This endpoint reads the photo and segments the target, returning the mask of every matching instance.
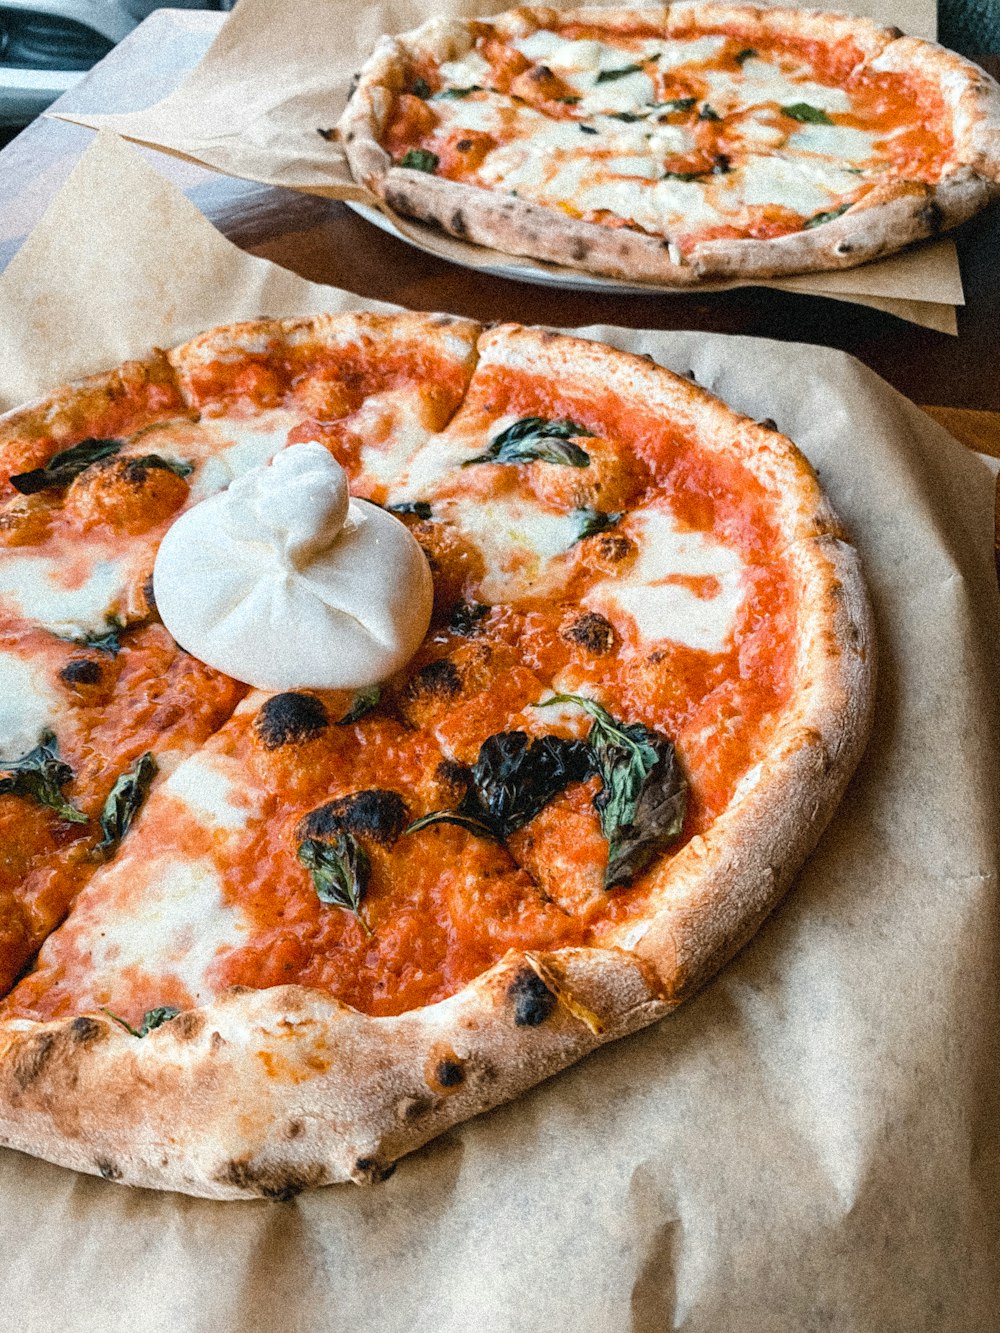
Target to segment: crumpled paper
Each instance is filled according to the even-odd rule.
[[[874,604],[880,649],[879,698],[873,740],[834,820],[785,902],[732,964],[670,1018],[600,1051],[514,1102],[452,1130],[411,1157],[380,1187],[332,1187],[286,1203],[221,1203],[131,1189],[0,1151],[0,1306],[21,1332],[268,1333],[522,1333],[526,1328],[583,1333],[790,1333],[826,1329],[859,1333],[969,1333],[994,1327],[998,1305],[998,1033],[997,830],[1000,826],[996,688],[1000,618],[992,567],[992,477],[984,465],[859,363],[837,351],[754,339],[604,328],[581,330],[688,372],[754,418],[769,416],[805,450],[859,547]],[[308,283],[235,249],[128,147],[109,137],[92,148],[0,284],[0,397],[7,403],[221,320],[372,305]]]
[[[508,0],[383,0],[375,4],[353,0],[241,0],[205,56],[175,92],[146,110],[121,114],[64,114],[66,119],[96,128],[109,128],[132,139],[229,174],[368,206],[418,248],[467,267],[514,278],[539,277],[571,286],[593,284],[594,278],[574,270],[489,251],[391,212],[381,200],[353,181],[339,145],[325,141],[317,131],[335,125],[348,95],[351,79],[381,35],[409,30],[435,13],[452,16],[490,14],[509,7]],[[955,307],[964,303],[956,250],[951,240],[942,240],[860,268],[762,281],[703,284],[701,292],[756,284],[858,302],[944,332],[957,333]],[[937,12],[932,0],[858,0],[850,8],[919,36],[934,37]],[[670,296],[680,290],[652,283],[628,285],[600,278],[600,289],[608,291],[647,290]],[[557,0],[556,9],[572,2]]]

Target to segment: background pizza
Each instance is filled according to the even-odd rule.
[[[519,9],[490,20],[432,20],[402,37],[383,39],[364,68],[338,129],[353,174],[400,213],[435,223],[455,236],[505,251],[628,279],[660,280],[676,284],[854,266],[960,223],[994,197],[1000,177],[1000,89],[979,67],[944,49],[854,16],[682,2],[663,9]]]
[[[370,1179],[442,1128],[518,1092],[593,1047],[667,1012],[741,945],[776,899],[829,816],[865,742],[873,653],[858,564],[802,457],[772,429],[738,417],[690,381],[600,345],[511,326],[490,331],[450,317],[355,315],[235,326],[65,390],[4,420],[0,585],[6,679],[0,805],[5,831],[5,989],[41,953],[4,1002],[0,1095],[4,1141],[109,1177],[215,1195],[288,1194],[338,1178]],[[250,691],[181,652],[158,621],[148,579],[160,537],[179,514],[291,444],[323,443],[348,472],[355,495],[397,513],[426,551],[434,576],[435,616],[419,654],[375,696],[311,690]]]

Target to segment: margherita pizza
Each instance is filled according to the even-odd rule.
[[[874,645],[859,563],[802,455],[770,426],[737,415],[691,381],[601,344],[516,326],[489,329],[447,316],[357,314],[243,324],[211,331],[172,351],[66,387],[0,421],[0,970],[0,1142],[109,1179],[215,1197],[288,1197],[311,1185],[375,1178],[444,1128],[511,1097],[601,1044],[665,1015],[741,947],[774,905],[830,817],[867,739]],[[427,555],[435,597],[430,627],[412,659],[373,690],[251,689],[187,654],[160,621],[149,579],[163,536],[225,492],[237,503],[251,477],[280,478],[296,444],[310,461],[343,467],[360,510],[405,527]],[[310,631],[295,617],[261,632],[293,644]],[[321,661],[334,648],[304,643]]]
[[[337,130],[353,175],[397,211],[484,246],[625,279],[685,285],[713,279],[768,276],[857,265],[959,224],[995,197],[1000,187],[1000,88],[981,68],[942,48],[855,17],[810,11],[682,2],[646,10],[521,8],[488,20],[432,20],[413,32],[382,40],[363,69]]]

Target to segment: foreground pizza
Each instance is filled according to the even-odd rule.
[[[490,330],[448,317],[355,315],[243,325],[211,332],[165,355],[63,389],[0,424],[3,495],[0,513],[0,792],[3,1002],[0,1020],[0,1137],[5,1143],[108,1178],[220,1197],[289,1195],[327,1181],[372,1179],[443,1128],[514,1095],[602,1043],[666,1014],[738,949],[772,907],[829,818],[865,742],[874,656],[859,566],[806,463],[788,441],[653,363],[589,342],[511,326]],[[433,573],[435,613],[418,655],[376,692],[252,691],[183,653],[159,622],[148,579],[160,538],[181,513],[301,441],[323,444],[350,475],[352,492],[398,515],[425,550]]]
[[[489,20],[433,20],[400,37],[383,39],[364,68],[337,130],[353,173],[398,212],[434,223],[456,236],[504,251],[614,276],[684,285],[707,279],[760,276],[853,266],[959,224],[996,196],[1000,179],[1000,87],[978,67],[954,54],[859,18],[813,11],[681,3],[647,10],[522,8]]]

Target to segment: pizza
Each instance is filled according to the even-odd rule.
[[[64,387],[0,420],[0,967],[0,1143],[109,1179],[207,1196],[284,1198],[334,1180],[372,1181],[445,1128],[514,1096],[600,1045],[666,1015],[747,941],[784,891],[833,812],[867,739],[875,650],[859,560],[804,458],[773,426],[739,416],[691,380],[599,343],[514,325],[489,328],[449,316],[350,314],[246,323],[212,330],[177,348]],[[190,656],[163,626],[150,577],[166,534],[224,494],[239,498],[248,477],[274,477],[295,448],[340,465],[362,510],[393,515],[424,551],[434,582],[431,623],[412,659],[373,689],[255,689]],[[293,640],[302,627],[293,619],[272,632]]]
[[[806,10],[683,2],[646,9],[517,9],[488,20],[433,19],[411,33],[382,39],[361,72],[337,130],[351,173],[397,213],[433,224],[454,236],[502,251],[623,279],[684,286],[707,280],[761,277],[857,265],[958,225],[996,196],[1000,179],[1000,88],[981,68],[938,46],[856,17]]]

